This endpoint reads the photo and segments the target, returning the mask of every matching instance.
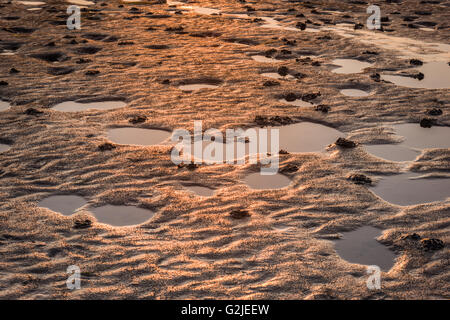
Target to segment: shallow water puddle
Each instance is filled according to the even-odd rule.
[[[214,89],[220,87],[216,85],[206,84],[189,84],[187,85],[183,85],[179,86],[179,89],[183,91],[194,91],[202,89]]]
[[[38,203],[38,207],[47,208],[55,212],[57,212],[67,216],[71,215],[76,212],[79,208],[83,207],[87,202],[83,197],[72,195],[55,195],[46,198],[42,200]]]
[[[310,103],[311,102],[304,101],[300,99],[297,99],[293,101],[287,101],[286,99],[282,99],[278,101],[280,102],[291,105],[299,107],[314,107],[314,104]]]
[[[117,128],[109,129],[107,135],[109,140],[118,144],[127,145],[143,146],[156,145],[160,144],[171,136],[171,133],[167,131],[154,129],[148,129],[128,127],[121,128]]]
[[[280,60],[268,57],[261,55],[254,55],[250,57],[257,62],[266,63],[274,63],[281,62]]]
[[[445,200],[448,197],[450,197],[450,178],[417,178],[418,175],[410,172],[401,174],[383,177],[376,186],[372,187],[371,190],[377,195],[386,201],[401,206],[413,205]]]
[[[0,153],[3,152],[8,151],[11,147],[9,145],[3,144],[0,143]]]
[[[380,144],[378,145],[365,145],[366,150],[371,154],[386,160],[401,162],[402,161],[409,161],[413,160],[422,153],[417,150],[408,147],[401,144]]]
[[[335,129],[323,125],[310,122],[302,122],[285,126],[271,127],[267,127],[267,150],[263,150],[272,154],[278,153],[280,148],[294,153],[321,152],[329,145],[336,141],[337,138],[346,136],[345,134]],[[269,159],[270,157],[266,154],[261,154],[258,144],[260,137],[259,128],[249,128],[254,130],[258,140],[255,146],[249,139],[247,144],[244,139],[248,137],[235,138],[234,143],[222,141],[213,142],[209,141],[202,141],[200,154],[203,158],[199,161],[207,164],[217,163],[217,159],[228,159],[228,154],[230,154],[230,158],[239,164],[246,163],[245,158],[248,156],[261,159]],[[271,134],[272,129],[279,129],[279,149],[275,150],[270,150],[272,145]],[[190,153],[183,150],[181,159],[200,160],[193,156],[195,151],[194,146],[192,142]],[[222,152],[222,155],[217,155],[216,152]]]
[[[377,265],[381,270],[386,271],[390,270],[394,264],[396,258],[395,253],[377,241],[376,238],[381,235],[381,230],[368,226],[364,226],[354,231],[343,233],[343,239],[334,241],[335,249],[341,258],[351,263],[355,263],[365,265]]]
[[[434,126],[430,128],[423,128],[417,123],[408,123],[395,125],[393,127],[398,135],[405,137],[404,145],[414,148],[426,149],[427,148],[450,148],[450,127],[438,126]]]
[[[84,111],[93,109],[100,110],[109,110],[121,108],[125,107],[127,104],[122,101],[108,101],[98,102],[84,103],[80,103],[73,101],[65,101],[67,102],[60,103],[51,108],[58,111],[71,112]]]
[[[403,76],[399,75],[388,75],[382,74],[381,77],[382,79],[393,83],[399,86],[411,88],[439,89],[450,88],[450,67],[447,62],[443,61],[439,62],[432,62],[426,63],[422,66],[413,70],[416,70],[424,74],[424,78],[420,80],[410,77]]]
[[[343,89],[339,91],[341,92],[340,93],[346,96],[353,97],[365,97],[370,95],[371,94],[367,92],[362,90],[356,89]]]
[[[387,160],[396,161],[410,161],[415,159],[421,153],[422,149],[445,148],[450,148],[450,139],[447,138],[450,136],[450,127],[446,127],[434,126],[430,128],[422,128],[418,123],[407,123],[405,124],[401,124],[393,125],[396,134],[405,138],[403,142],[399,144],[389,144],[365,145],[366,150],[370,153],[376,156]]]
[[[3,111],[8,110],[10,108],[10,104],[8,102],[4,101],[1,101],[0,99],[0,112]]]
[[[355,59],[336,59],[332,61],[332,64],[340,66],[341,67],[333,70],[331,71],[338,74],[349,74],[358,73],[362,72],[365,68],[372,66],[372,64],[367,62],[360,61]]]
[[[280,189],[288,186],[291,184],[291,180],[287,177],[283,175],[278,173],[274,175],[263,175],[259,172],[255,173],[251,173],[244,178],[244,182],[252,189],[261,190],[276,189]]]
[[[324,150],[326,146],[335,142],[337,138],[346,136],[342,132],[327,126],[310,122],[302,122],[285,126],[273,127],[279,129],[280,143],[280,148],[292,152],[318,152]]]
[[[215,190],[203,186],[197,185],[183,185],[185,188],[199,196],[204,197],[210,197],[213,195],[214,195]]]
[[[112,226],[130,226],[142,224],[152,218],[156,214],[152,211],[132,206],[121,206],[107,205],[102,207],[90,208],[89,210],[96,218],[99,222],[111,225]]]

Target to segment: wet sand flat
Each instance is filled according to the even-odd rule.
[[[396,3],[382,2],[383,31],[366,29],[367,5],[341,1],[316,2],[203,0],[182,2],[148,1],[140,3],[48,0],[30,12],[31,5],[0,1],[0,287],[1,299],[448,299],[450,229],[448,225],[450,193],[446,189],[450,166],[447,129],[450,125],[448,76],[427,78],[438,62],[442,71],[450,63],[448,5],[445,1]],[[176,165],[171,161],[172,144],[167,142],[173,130],[182,128],[192,132],[194,120],[203,120],[203,129],[280,128],[279,180],[259,181],[260,164],[218,164]],[[402,177],[402,171],[441,179],[432,189],[413,184],[414,193],[436,193],[399,204],[399,198],[379,197],[374,190],[390,177]],[[341,254],[339,241],[345,241],[347,233],[362,230],[370,230],[369,245],[375,248],[367,259],[354,261],[351,255]],[[75,195],[88,201],[77,208],[39,206],[51,195]],[[369,145],[404,146],[420,150],[403,161],[397,156],[381,158],[389,149],[370,153]],[[382,289],[376,294],[367,288],[367,264],[379,261],[382,268]],[[79,290],[66,289],[67,266],[76,264],[86,275]],[[67,30],[66,22],[68,5],[81,4],[82,30]],[[423,238],[441,239],[445,247],[432,250],[410,235],[416,233]],[[343,59],[360,61],[359,67],[337,72]],[[408,180],[401,180],[401,196],[410,200]],[[406,86],[387,76],[407,77]],[[364,247],[350,248],[364,254]],[[341,90],[356,90],[345,96]],[[296,132],[307,124],[303,135]]]

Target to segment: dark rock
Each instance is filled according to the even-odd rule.
[[[186,166],[188,170],[192,171],[197,169],[198,167],[198,165],[194,163],[191,163]]]
[[[55,47],[55,45],[56,45],[54,41],[48,43],[44,46],[51,47]]]
[[[416,233],[411,233],[413,234],[409,234],[402,237],[403,240],[411,240],[416,241],[421,239],[421,236],[420,235]]]
[[[421,243],[423,247],[426,251],[433,251],[443,249],[444,247],[445,246],[443,241],[439,239],[431,238],[425,238],[421,240]]]
[[[262,126],[268,126],[285,125],[293,123],[293,120],[289,117],[284,117],[278,116],[270,117],[258,115],[255,118],[254,122],[259,125]]]
[[[422,118],[420,122],[420,126],[424,128],[430,128],[435,124],[435,120],[434,119],[426,118]]]
[[[310,64],[313,66],[319,66],[322,64],[318,61],[314,61]]]
[[[423,80],[424,78],[424,74],[420,72],[412,76],[414,78],[419,80]]]
[[[110,151],[116,148],[116,146],[110,143],[104,143],[100,145],[99,144],[98,149],[101,151]]]
[[[25,112],[25,114],[29,115],[33,115],[35,116],[45,113],[42,111],[38,110],[34,108],[28,108]]]
[[[299,28],[301,30],[305,30],[306,28],[306,24],[302,22],[297,22],[296,27],[297,28]]]
[[[381,77],[379,73],[375,73],[370,76],[372,80],[377,81],[375,82],[379,82],[381,81]]]
[[[287,76],[289,71],[290,70],[286,67],[284,66],[280,66],[282,67],[279,67],[277,71],[279,75],[283,76]]]
[[[317,105],[315,108],[316,111],[320,111],[324,113],[328,113],[330,111],[330,107],[325,105]]]
[[[92,226],[92,221],[88,219],[78,219],[74,221],[74,223],[73,228],[78,229],[84,229],[88,228]]]
[[[269,81],[265,81],[263,84],[264,87],[271,87],[280,85],[281,84],[277,81],[271,80],[267,80]]]
[[[0,86],[7,86],[10,84],[7,82],[2,80],[1,82],[0,80]]]
[[[282,149],[281,150],[280,148],[279,153],[281,155],[285,155],[290,153],[286,150]]]
[[[356,23],[354,26],[354,30],[356,30],[363,29],[364,25],[360,23]]]
[[[338,146],[344,148],[354,148],[358,145],[355,142],[344,138],[338,138],[336,142],[334,143]]]
[[[297,95],[294,93],[289,93],[285,95],[285,100],[289,102],[291,102],[297,100]]]
[[[134,45],[134,42],[132,41],[122,41],[117,44],[120,46]]]
[[[244,210],[238,209],[236,210],[232,210],[230,213],[231,218],[236,219],[242,219],[250,217],[252,215],[247,211],[249,210]]]
[[[365,175],[361,174],[353,174],[349,176],[348,179],[356,184],[362,185],[365,184],[371,184],[372,182],[371,178]]]
[[[293,164],[288,164],[279,170],[281,171],[279,172],[284,173],[292,173],[297,172],[299,168],[297,168],[299,167]]]
[[[366,52],[365,50],[362,54],[374,55],[378,55],[379,53],[378,52],[366,50]]]
[[[443,113],[442,109],[438,108],[434,108],[427,110],[426,114],[433,116],[439,116],[443,114]]]
[[[11,68],[9,72],[11,74],[16,74],[21,72],[15,68]]]
[[[129,120],[130,123],[135,124],[142,123],[146,121],[147,119],[147,117],[143,116],[137,116],[135,117],[134,117],[130,119]]]
[[[315,92],[317,93],[311,93],[303,94],[301,98],[303,101],[307,101],[308,102],[313,100],[322,95],[321,94],[320,92],[319,92]]]

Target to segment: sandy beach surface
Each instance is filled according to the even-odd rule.
[[[185,2],[147,1],[126,3],[117,0],[93,2],[81,8],[81,30],[69,30],[66,25],[68,1],[43,0],[44,4],[36,5],[0,0],[0,155],[0,299],[450,299],[450,269],[450,189],[445,187],[450,178],[450,108],[450,1],[380,1],[383,30],[367,30],[366,1],[263,1],[201,0]],[[280,173],[292,181],[280,189],[250,189],[245,177],[260,170],[260,164],[177,166],[171,160],[172,143],[166,139],[174,129],[193,130],[193,120],[203,120],[203,128],[227,129],[290,125],[305,121],[338,130],[340,136],[356,143],[348,149],[331,141],[318,152],[289,152],[280,154]],[[335,245],[346,233],[366,226],[380,229],[376,242],[395,255],[390,269],[381,271],[381,289],[367,289],[367,265],[347,261],[338,254]],[[433,189],[420,185],[418,193],[444,195],[421,203],[405,204],[379,196],[377,185],[403,173],[444,184]],[[118,216],[114,225],[104,223],[92,212],[100,206],[126,206],[150,210],[152,217],[129,227]],[[158,129],[160,143],[144,146],[111,142],[111,129],[123,128]],[[65,215],[37,205],[51,195],[75,195],[86,200],[74,214]],[[417,150],[409,161],[395,161],[368,153],[367,145],[395,146],[399,143]],[[412,131],[442,129],[424,145],[418,145],[424,131],[405,139],[407,129],[395,125],[413,123]],[[81,289],[69,291],[66,284],[70,264],[81,268]],[[94,108],[74,112],[68,100],[82,104],[104,102],[115,109],[99,104]],[[354,59],[348,74],[337,59]],[[185,186],[199,186],[209,196],[199,196]],[[179,86],[205,84],[210,87],[188,91]],[[315,137],[307,134],[293,138],[307,141]],[[300,106],[287,103],[298,99]]]

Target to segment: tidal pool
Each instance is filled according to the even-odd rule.
[[[343,89],[339,91],[341,92],[340,93],[346,96],[355,97],[365,97],[370,95],[371,94],[367,92],[362,90],[356,89]]]
[[[215,190],[203,186],[197,185],[182,185],[191,192],[194,193],[199,196],[204,197],[210,197],[213,195],[214,195]]]
[[[376,156],[387,160],[396,161],[410,161],[415,159],[421,153],[423,149],[444,148],[450,148],[450,127],[436,126],[429,128],[423,128],[417,123],[405,123],[403,124],[397,124],[392,126],[397,135],[404,137],[404,142],[397,144],[389,144],[365,145],[366,150],[370,153]]]
[[[450,197],[450,178],[418,178],[418,174],[409,172],[400,174],[382,177],[376,186],[372,187],[371,190],[377,195],[386,201],[396,205],[405,206],[438,201],[442,201],[449,197]]]
[[[371,154],[383,159],[400,162],[403,161],[410,161],[414,159],[422,153],[419,151],[408,147],[401,144],[379,144],[377,145],[365,145],[365,149]]]
[[[201,149],[200,153],[205,164],[211,164],[222,159],[234,159],[234,161],[241,160],[242,164],[245,163],[244,158],[247,156],[258,157],[259,161],[263,158],[269,158],[267,152],[274,154],[278,153],[280,149],[295,153],[320,152],[324,150],[328,145],[333,143],[340,137],[344,137],[345,134],[335,129],[323,125],[310,122],[302,122],[284,126],[263,128],[267,130],[267,150],[260,150],[258,144],[251,143],[250,139],[245,141],[247,137],[236,138],[234,142],[229,141],[225,142],[225,137],[223,142],[216,141],[213,146],[211,141],[201,141]],[[271,129],[279,129],[279,149],[275,150],[271,150],[272,143],[271,138]],[[181,157],[183,159],[196,160],[202,160],[193,156],[194,152],[194,143],[192,143],[190,152],[183,151]],[[249,128],[254,130],[259,144],[260,134],[260,128]],[[223,156],[216,155],[216,152],[222,152]],[[242,150],[238,154],[238,148]],[[233,151],[233,156],[230,155]]]
[[[4,101],[1,101],[0,99],[0,112],[3,111],[8,110],[10,108],[10,104],[8,102]]]
[[[263,175],[259,172],[255,172],[257,173],[252,173],[248,175],[244,178],[244,182],[252,189],[262,190],[275,189],[280,189],[288,186],[291,184],[291,180],[287,177],[283,175],[278,173],[274,175]]]
[[[332,64],[340,66],[340,67],[333,70],[331,71],[338,74],[349,74],[358,73],[362,72],[365,68],[372,66],[372,64],[367,62],[360,61],[355,59],[336,59],[332,61]]]
[[[346,135],[333,128],[320,124],[309,122],[302,122],[298,123],[274,128],[279,129],[280,144],[280,148],[292,152],[319,152],[324,150],[326,146],[335,142],[339,137],[343,137]]]
[[[261,55],[254,55],[250,57],[257,62],[266,63],[274,63],[281,62],[280,60],[268,57]]]
[[[403,144],[413,148],[418,148],[422,149],[431,148],[450,148],[450,127],[440,126],[434,126],[430,128],[425,128],[421,127],[418,123],[407,123],[403,124],[398,124],[393,126],[393,127],[398,135],[405,137],[405,140]]]
[[[100,102],[80,103],[73,101],[67,101],[58,104],[52,107],[53,111],[54,110],[65,112],[71,112],[84,111],[93,109],[100,110],[109,110],[121,108],[125,107],[127,104],[122,101],[106,101]]]
[[[438,61],[436,62],[432,62],[426,63],[422,66],[413,70],[416,70],[424,74],[424,78],[420,80],[410,77],[398,75],[388,75],[382,74],[381,77],[382,79],[393,83],[399,86],[411,88],[438,89],[445,89],[450,88],[450,67],[447,61]]]
[[[148,129],[128,127],[124,127],[122,128],[113,128],[108,130],[108,139],[113,142],[118,144],[127,145],[146,146],[153,145],[157,145],[161,143],[170,137],[171,133],[167,131],[154,129]]]
[[[293,101],[288,101],[284,99],[279,100],[279,102],[280,102],[291,105],[299,107],[313,107],[315,106],[311,103],[306,101],[304,101],[301,99],[297,99]]]
[[[152,218],[155,214],[154,212],[149,210],[140,208],[133,206],[122,206],[106,205],[101,207],[91,208],[89,210],[96,218],[99,222],[111,225],[112,226],[130,226],[142,224]]]
[[[66,216],[72,215],[74,213],[80,208],[84,206],[88,202],[84,198],[79,196],[73,195],[53,195],[42,200],[38,203],[38,207],[47,208],[55,212],[61,213]]]
[[[9,145],[3,144],[0,143],[0,153],[3,152],[8,151],[11,147]]]
[[[350,232],[343,233],[343,239],[333,241],[335,246],[335,249],[341,258],[351,263],[355,263],[365,265],[377,265],[381,270],[386,271],[390,270],[394,264],[396,256],[395,253],[377,241],[376,238],[381,235],[381,230],[370,226],[365,226]]]

